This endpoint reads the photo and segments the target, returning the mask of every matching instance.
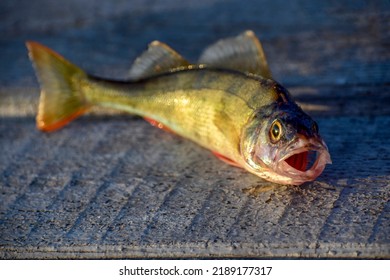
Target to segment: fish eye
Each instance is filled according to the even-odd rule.
[[[281,137],[283,132],[282,130],[282,126],[279,120],[275,120],[272,124],[269,132],[271,141],[274,143],[275,143],[280,140]]]

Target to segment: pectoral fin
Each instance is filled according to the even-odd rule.
[[[224,111],[220,111],[215,114],[214,119],[214,124],[221,132],[232,145],[232,146],[237,148],[238,150],[239,141],[239,137],[238,133],[233,125],[232,126],[233,121]],[[215,151],[212,151],[215,156],[226,163],[237,167],[241,167],[240,165],[228,157],[222,154]]]
[[[223,39],[205,49],[199,59],[199,64],[205,64],[208,66],[225,68],[254,74],[267,78],[271,78],[272,76],[267,63],[261,43],[252,31],[247,31],[235,37]]]
[[[212,151],[212,152],[217,158],[226,163],[233,166],[241,168],[243,167],[239,165],[239,164],[232,160],[216,152]]]
[[[171,48],[165,44],[158,41],[154,41],[148,45],[148,49],[137,58],[131,68],[129,72],[129,79],[136,80],[149,77],[155,75],[159,73],[169,72],[171,70],[179,67],[188,66],[189,62]]]
[[[234,121],[232,119],[227,113],[222,110],[216,112],[213,120],[214,124],[230,143],[233,143],[237,145],[237,150],[240,141],[239,138],[239,133],[236,129],[234,125]]]

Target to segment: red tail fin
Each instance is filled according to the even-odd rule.
[[[85,112],[89,107],[83,95],[80,84],[80,81],[86,78],[86,74],[81,69],[67,61],[63,57],[46,47],[36,42],[26,42],[30,58],[33,63],[41,88],[41,92],[37,118],[37,126],[40,130],[47,131],[52,131],[60,128]]]

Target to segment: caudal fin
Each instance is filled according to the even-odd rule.
[[[84,71],[69,62],[61,56],[48,48],[38,43],[29,41],[26,45],[29,51],[30,58],[33,63],[41,88],[41,92],[37,117],[36,118],[38,129],[45,131],[53,131],[60,128],[85,112],[89,107],[82,92],[81,81],[87,78]]]

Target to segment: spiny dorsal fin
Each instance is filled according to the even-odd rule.
[[[131,68],[129,72],[129,78],[133,80],[150,77],[159,73],[163,73],[182,66],[187,66],[190,64],[184,58],[171,48],[165,44],[158,41],[154,41],[148,45],[148,49],[137,58]]]
[[[247,31],[235,37],[223,39],[218,41],[205,49],[199,59],[199,64],[206,64],[207,66],[220,67],[259,75],[266,78],[271,78],[271,73],[268,66],[261,43],[252,31]]]

